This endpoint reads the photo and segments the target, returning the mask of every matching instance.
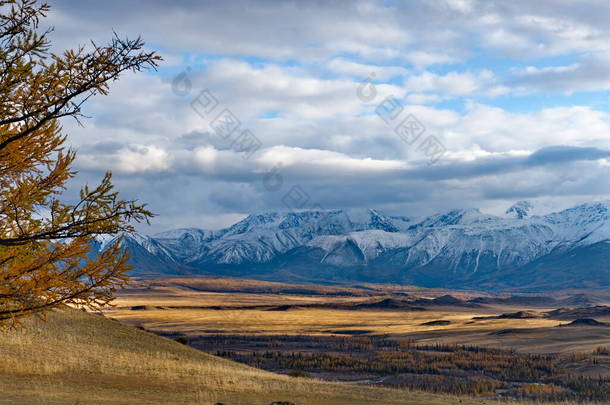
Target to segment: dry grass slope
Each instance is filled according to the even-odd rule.
[[[211,404],[219,402],[248,405],[266,404],[279,400],[287,400],[298,404],[343,405],[372,404],[405,405],[448,404],[474,405],[492,402],[376,388],[349,386],[277,375],[214,357],[174,342],[103,317],[74,310],[66,310],[50,314],[48,321],[30,320],[25,323],[25,328],[0,332],[0,404],[31,405],[148,404],[152,405]]]

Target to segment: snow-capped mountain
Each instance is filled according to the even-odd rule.
[[[507,215],[511,215],[518,219],[522,219],[528,216],[530,212],[533,208],[533,205],[528,201],[519,201],[510,207],[506,212]]]
[[[523,201],[512,206],[503,217],[485,214],[476,209],[455,210],[421,219],[385,215],[375,210],[342,210],[254,214],[225,229],[212,231],[191,228],[174,230],[149,237],[138,235],[126,235],[122,243],[130,250],[135,270],[138,274],[154,273],[169,274],[193,273],[231,275],[282,280],[290,279],[331,281],[348,280],[411,283],[427,286],[460,287],[490,289],[507,287],[533,289],[597,286],[610,286],[610,202],[591,203],[542,216],[529,215],[533,204]]]

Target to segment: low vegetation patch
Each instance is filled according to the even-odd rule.
[[[527,354],[506,350],[458,345],[416,345],[410,340],[393,340],[386,337],[361,337],[351,336],[337,337],[271,336],[224,335],[203,337],[194,343],[199,347],[216,355],[266,370],[287,373],[292,376],[302,376],[306,373],[312,376],[333,376],[338,379],[349,376],[362,375],[363,380],[396,388],[421,390],[436,393],[476,396],[481,395],[552,401],[610,401],[610,378],[576,375],[572,371],[576,365],[594,364],[607,353],[606,348],[599,348],[595,352],[569,356],[556,354]]]

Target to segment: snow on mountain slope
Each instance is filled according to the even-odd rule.
[[[345,235],[328,235],[318,236],[306,244],[307,246],[320,248],[327,252],[337,248],[337,246],[345,244],[349,240],[353,242],[368,260],[378,257],[382,251],[399,248],[411,245],[415,242],[412,235],[408,233],[389,232],[375,229],[365,231],[355,232]]]
[[[214,240],[219,235],[218,232],[204,230],[193,228],[182,228],[157,234],[153,236],[154,240],[163,246],[170,254],[174,258],[180,262],[184,262],[190,260],[194,257],[198,257],[207,253],[206,244]]]
[[[610,240],[610,202],[584,204],[559,212],[541,216],[530,216],[531,203],[519,202],[509,209],[504,217],[485,214],[476,209],[454,210],[419,220],[403,217],[387,216],[375,210],[342,210],[281,213],[276,212],[252,215],[227,228],[216,231],[193,229],[179,229],[148,237],[128,235],[129,248],[138,250],[138,255],[147,255],[145,262],[150,263],[155,257],[166,266],[171,263],[198,271],[223,271],[229,269],[241,275],[255,269],[271,273],[282,270],[297,271],[306,278],[312,271],[323,278],[325,269],[332,273],[341,268],[341,276],[349,278],[358,275],[349,269],[369,269],[368,277],[375,281],[375,274],[400,281],[419,281],[431,285],[451,282],[466,285],[501,274],[505,277],[512,271],[534,263],[551,263],[559,271],[560,256],[584,247]],[[596,245],[596,257],[607,257],[598,252],[610,243]],[[543,260],[546,256],[555,258],[551,261]]]
[[[295,213],[271,213],[252,215],[226,229],[214,232],[191,230],[172,231],[155,236],[155,239],[172,251],[174,255],[186,264],[201,265],[208,263],[231,264],[270,262],[276,255],[306,244],[319,235],[340,235],[355,231],[374,230],[384,230],[388,232],[398,232],[405,229],[409,222],[408,218],[384,216],[373,210],[335,210],[333,211],[314,211]]]
[[[532,203],[528,201],[519,201],[510,207],[506,212],[506,214],[518,219],[522,219],[530,215],[530,213],[534,207]]]
[[[556,213],[549,214],[544,217],[547,222],[553,225],[557,239],[561,244],[569,246],[584,246],[610,239],[610,202],[598,202],[600,203],[584,204]]]
[[[132,247],[136,246],[144,250],[151,255],[170,261],[174,261],[172,253],[161,243],[152,237],[146,236],[136,233],[129,233],[131,234],[115,235],[110,236],[110,235],[99,236],[96,238],[96,242],[94,249],[98,251],[102,251],[122,238],[121,242],[121,247]]]
[[[177,269],[182,267],[171,251],[155,239],[135,233],[119,235],[108,237],[98,237],[93,245],[93,253],[102,251],[116,242],[122,237],[120,244],[121,248],[128,250],[130,257],[130,263],[133,267],[134,272],[140,275],[164,273],[177,273]]]

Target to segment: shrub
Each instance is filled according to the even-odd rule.
[[[187,336],[180,336],[174,339],[175,341],[184,345],[188,345],[189,344],[189,340]]]
[[[600,346],[601,347],[597,347],[595,351],[595,354],[600,355],[610,355],[610,347],[606,347]]]
[[[301,370],[298,370],[294,369],[296,370],[291,370],[286,374],[289,375],[291,377],[295,377],[310,378],[311,376],[309,372]]]

